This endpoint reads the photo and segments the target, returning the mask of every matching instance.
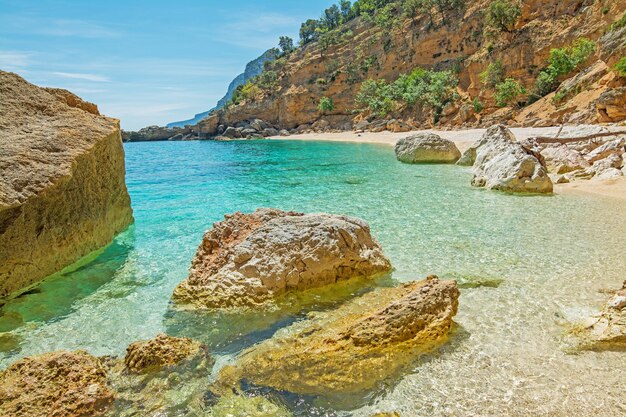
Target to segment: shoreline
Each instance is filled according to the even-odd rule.
[[[377,144],[392,146],[400,139],[410,135],[422,133],[435,133],[444,138],[453,141],[461,152],[467,150],[473,142],[480,138],[487,129],[445,130],[433,130],[429,129],[397,133],[386,131],[376,133],[372,132],[358,132],[350,131],[327,133],[313,133],[292,135],[283,137],[271,138],[271,140],[291,140],[341,142]],[[554,184],[554,193],[565,195],[584,195],[596,197],[605,197],[618,199],[626,201],[626,177],[622,177],[604,180],[582,180],[565,184]],[[559,126],[545,127],[509,128],[518,140],[522,140],[537,136],[555,136],[559,130]],[[582,127],[578,126],[565,126],[560,135],[565,136],[570,132]],[[622,129],[607,126],[607,130],[619,132],[626,132]]]

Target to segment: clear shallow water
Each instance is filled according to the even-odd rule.
[[[403,282],[433,274],[455,277],[472,275],[505,280],[499,288],[463,289],[457,328],[448,345],[416,363],[414,371],[370,395],[364,403],[340,406],[356,416],[369,416],[375,411],[399,411],[403,416],[442,415],[623,415],[626,411],[626,354],[615,352],[567,354],[563,337],[564,323],[597,309],[608,297],[597,290],[618,287],[626,277],[626,209],[622,201],[575,196],[519,197],[470,188],[470,170],[453,166],[413,166],[396,163],[391,147],[377,145],[287,141],[259,141],[251,142],[173,142],[126,144],[127,180],[137,222],[99,256],[74,271],[58,275],[31,292],[0,308],[0,368],[17,358],[52,350],[84,348],[96,355],[121,354],[129,343],[162,332],[194,336],[208,343],[223,364],[239,351],[301,317],[297,311],[257,317],[223,317],[177,314],[167,307],[174,286],[186,277],[187,268],[205,230],[227,213],[269,206],[292,210],[343,213],[366,218],[396,269],[392,278]],[[340,405],[311,400],[303,406],[302,416],[312,414],[307,404],[319,404],[329,416]],[[330,303],[322,293],[307,309],[324,308]]]

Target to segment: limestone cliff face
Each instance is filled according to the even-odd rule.
[[[111,242],[113,236],[126,228],[133,220],[129,197],[125,183],[124,153],[118,120],[101,116],[95,106],[64,90],[38,88],[14,74],[0,71],[0,297],[29,286],[60,270],[93,251]]]
[[[479,75],[491,62],[502,60],[508,76],[517,79],[528,88],[532,87],[539,73],[547,64],[549,53],[552,48],[562,47],[581,37],[597,40],[603,36],[610,24],[617,20],[626,10],[626,1],[564,0],[526,0],[522,2],[522,15],[512,33],[503,32],[493,39],[485,36],[484,12],[489,0],[467,0],[465,9],[454,12],[443,21],[437,14],[432,25],[428,16],[418,16],[414,19],[398,18],[401,23],[392,29],[384,29],[358,18],[346,23],[352,35],[327,49],[314,42],[294,52],[280,71],[278,89],[252,102],[246,102],[216,113],[206,126],[232,125],[244,119],[258,118],[287,129],[313,123],[323,118],[334,128],[351,128],[354,122],[355,98],[363,81],[369,78],[390,80],[417,67],[431,68],[436,70],[453,69],[458,71],[460,103],[445,111],[439,125],[474,125],[491,123],[489,114],[498,120],[513,119],[519,111],[512,109],[498,110],[492,97],[493,92],[483,88]],[[552,112],[545,112],[538,117],[526,115],[515,122],[519,124],[533,124],[543,117],[551,119],[544,123],[553,124],[561,121],[563,114],[575,114],[576,110],[565,103]],[[406,120],[415,127],[428,127],[433,119],[427,114],[414,111],[392,116]],[[603,60],[606,75],[608,66],[616,61],[618,50],[603,47],[601,42],[596,58]],[[334,109],[323,115],[317,110],[321,96],[333,99]],[[479,98],[485,108],[480,116],[467,109],[472,98]],[[599,94],[579,98],[593,104]],[[599,121],[594,111],[585,121]],[[618,36],[612,42],[618,44],[624,39]]]

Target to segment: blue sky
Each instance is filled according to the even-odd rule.
[[[308,18],[317,18],[333,0],[310,0],[304,1],[276,0],[262,1],[246,0],[200,1],[182,0],[171,2],[156,0],[142,1],[40,0],[0,0],[0,69],[15,72],[37,85],[65,88],[98,105],[103,114],[121,119],[123,129],[135,129],[154,124],[160,125],[191,117],[196,113],[207,110],[225,93],[228,83],[244,69],[246,63],[277,44],[278,36],[285,34],[297,38],[300,23]]]

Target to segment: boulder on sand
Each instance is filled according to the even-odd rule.
[[[435,276],[423,281],[408,283],[395,288],[380,288],[344,304],[334,311],[317,313],[308,320],[302,321],[279,331],[271,338],[243,352],[234,365],[223,368],[213,389],[217,392],[231,392],[237,390],[240,381],[306,395],[319,395],[363,392],[374,387],[382,380],[394,376],[408,365],[420,354],[430,350],[445,341],[458,307],[459,290],[455,281],[441,281]]]
[[[487,130],[480,141],[471,147],[475,153],[475,160],[473,166],[473,173],[472,186],[482,187],[508,192],[525,193],[551,193],[553,189],[553,184],[548,175],[546,168],[533,149],[528,149],[521,144],[514,141],[514,135],[504,125],[495,125]],[[471,159],[471,154],[467,159]]]
[[[214,224],[213,228],[206,233],[191,265],[189,277],[175,288],[173,297],[176,302],[202,308],[220,308],[257,306],[268,302],[275,297],[292,290],[302,290],[318,287],[353,278],[372,276],[389,271],[391,267],[380,246],[371,235],[369,225],[364,221],[353,217],[325,214],[307,214],[269,209],[260,209],[250,214],[237,213],[225,216],[225,220]]]
[[[104,414],[114,400],[114,394],[107,382],[107,373],[100,360],[83,351],[72,352],[60,351],[22,359],[17,361],[0,373],[0,416],[58,417],[100,416]]]
[[[398,141],[395,146],[395,152],[398,160],[405,163],[454,163],[461,157],[461,153],[453,142],[431,133],[422,133],[403,138]]]

